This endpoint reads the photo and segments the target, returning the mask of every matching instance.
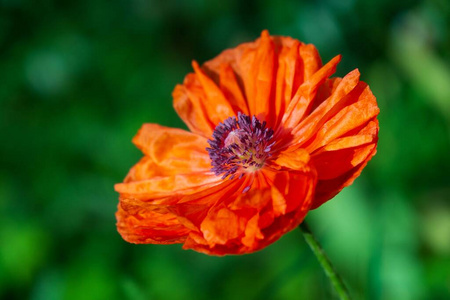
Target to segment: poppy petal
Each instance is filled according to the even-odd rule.
[[[127,195],[127,196],[142,200],[148,200],[148,201],[165,197],[179,193],[190,194],[200,191],[220,183],[221,179],[210,172],[204,173],[178,174],[164,176],[154,177],[150,179],[124,183],[115,184],[115,190],[121,194]]]
[[[345,76],[340,82],[329,98],[324,101],[309,115],[305,118],[296,126],[292,132],[294,136],[292,144],[302,144],[312,136],[317,130],[321,128],[326,121],[340,111],[345,102],[340,103],[357,85],[359,81],[359,73],[357,69]]]
[[[326,201],[330,199],[346,186],[350,185],[353,181],[360,173],[362,169],[373,156],[376,152],[376,146],[378,138],[378,122],[375,118],[367,124],[363,129],[351,136],[344,137],[336,140],[330,143],[312,155],[311,159],[319,174],[318,178],[319,180],[316,190],[315,200],[313,206],[317,207]],[[326,195],[331,197],[325,200]]]
[[[284,197],[285,207],[282,214],[286,214],[299,209],[306,212],[312,202],[312,197],[310,199],[307,195],[312,195],[317,177],[315,170],[308,167],[306,167],[300,171],[295,170],[283,171],[278,171],[274,173],[266,172],[265,173],[269,180],[272,191],[272,195],[274,196],[274,188],[276,191],[277,197]],[[281,202],[278,198],[276,204]]]
[[[282,46],[278,58],[278,66],[276,78],[276,83],[275,100],[272,109],[275,111],[276,119],[275,127],[280,123],[285,111],[291,100],[295,90],[304,79],[304,75],[300,69],[304,65],[299,56],[299,47],[301,47],[301,43],[294,40],[291,46]],[[284,39],[279,42],[280,44]]]
[[[136,243],[167,243],[174,235],[180,238],[176,241],[172,241],[180,243],[184,241],[186,232],[198,231],[201,223],[205,218],[207,214],[212,196],[216,196],[217,193],[227,194],[232,189],[231,194],[235,191],[235,186],[231,185],[231,181],[225,181],[221,185],[209,186],[201,190],[186,192],[188,191],[176,192],[169,192],[164,195],[149,194],[144,192],[140,200],[137,194],[129,195],[131,194],[121,193],[119,209],[116,215],[118,222],[119,231],[124,237],[128,241]],[[168,226],[163,226],[166,220]],[[153,225],[155,230],[151,230]]]
[[[168,213],[161,213],[140,208],[134,208],[129,207],[126,211],[120,203],[116,214],[117,224],[117,228],[123,239],[131,243],[142,244],[168,244],[181,243],[185,241],[188,234],[189,234],[189,230],[179,223],[175,215]]]
[[[209,171],[211,167],[209,155],[206,150],[208,146],[207,140],[203,137],[180,129],[170,128],[155,124],[144,124],[133,139],[133,143],[139,148],[159,170],[152,170],[148,168],[150,172],[155,172],[162,173],[163,175],[192,173],[197,172],[204,172]],[[140,178],[145,179],[153,177],[149,174],[147,178]]]
[[[244,114],[249,115],[249,111],[248,106],[243,93],[240,87],[233,69],[229,63],[222,63],[220,67],[220,87],[226,97],[230,102],[235,112],[240,112]]]
[[[247,98],[249,105],[251,115],[255,115],[262,120],[266,120],[270,125],[273,124],[274,114],[271,110],[269,110],[270,99],[272,95],[274,71],[275,67],[274,56],[274,45],[272,39],[271,39],[267,30],[262,32],[259,42],[259,46],[256,51],[255,58],[251,72],[248,77],[244,76],[244,82],[248,82],[251,81],[254,89],[254,97],[249,97]],[[249,77],[253,75],[253,79]]]
[[[319,87],[325,82],[327,78],[333,74],[336,70],[337,65],[342,58],[339,54],[314,74],[310,76],[310,78],[301,85],[296,92],[289,105],[283,118],[283,126],[286,128],[294,128],[304,117],[308,113],[310,109]]]
[[[354,168],[338,177],[328,180],[318,180],[313,205],[312,203],[311,209],[317,208],[338,194],[343,188],[352,184],[354,180],[358,177],[368,162],[376,153],[376,149],[374,144],[373,150],[369,153],[364,161],[360,164]]]
[[[226,244],[229,240],[234,239],[240,236],[244,231],[246,226],[247,220],[243,217],[241,217],[229,209],[225,207],[214,207],[208,214],[208,215],[201,224],[200,228],[203,234],[204,239],[207,241],[210,246],[214,246],[217,244]]]
[[[308,152],[312,153],[317,149],[328,144],[334,140],[345,135],[355,129],[366,124],[372,119],[378,115],[379,109],[374,96],[365,82],[359,82],[356,88],[343,99],[341,105],[348,105],[342,108],[338,113],[327,121],[317,132],[313,141],[309,142],[306,148]],[[377,131],[373,134],[376,135]]]
[[[221,90],[216,84],[200,67],[196,61],[193,61],[192,65],[195,72],[196,76],[204,90],[206,97],[203,103],[206,109],[207,116],[213,124],[217,124],[221,122],[229,117],[236,115],[229,101],[225,97]]]
[[[255,243],[256,245],[260,239],[261,240],[264,239],[264,235],[263,235],[259,226],[259,214],[255,214],[252,218],[249,219],[246,225],[244,235],[241,239],[243,245],[250,249],[255,247]]]
[[[146,156],[139,161],[130,171],[123,183],[115,184],[116,191],[125,196],[148,201],[162,198],[182,192],[190,194],[220,183],[220,177],[215,176],[210,170],[210,159],[206,151],[207,144],[206,139],[198,135],[179,129],[170,128],[154,124],[144,124],[132,141]]]
[[[211,208],[200,226],[201,232],[191,232],[184,245],[183,249],[191,249],[212,255],[237,254],[254,252],[274,242],[285,233],[295,228],[304,218],[312,203],[316,177],[314,171],[302,172],[275,171],[264,170],[253,182],[249,192],[243,194],[239,192],[227,197],[237,197],[235,201],[231,202],[232,206],[223,206],[228,201],[217,200],[218,205]],[[265,221],[260,217],[265,214],[266,221],[269,213],[273,216],[270,222]],[[261,204],[253,200],[261,199]]]
[[[205,102],[206,96],[200,84],[196,78],[195,74],[191,73],[185,77],[183,85],[178,84],[172,93],[173,101],[173,107],[179,116],[192,132],[207,138],[211,135],[215,127],[215,126],[208,117],[207,110],[205,106]]]
[[[300,48],[299,49],[299,54],[303,63],[303,82],[309,81],[312,76],[322,67],[322,61],[316,47],[314,45],[310,44],[302,44]]]
[[[278,169],[282,168],[286,168],[289,170],[298,170],[296,171],[302,170],[307,167],[310,160],[310,155],[305,149],[301,148],[297,148],[297,149],[285,151],[281,152],[275,161],[276,166],[272,166]]]
[[[355,147],[343,149],[335,151],[325,151],[317,155],[313,156],[312,160],[317,170],[320,175],[318,180],[326,180],[336,178],[357,166],[365,160],[375,147],[373,140],[372,143],[366,145]]]

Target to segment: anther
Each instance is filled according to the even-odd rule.
[[[275,142],[271,140],[273,136],[273,130],[266,127],[266,122],[260,122],[254,115],[252,118],[239,112],[237,117],[230,117],[223,122],[218,124],[212,135],[212,139],[208,141],[210,147],[206,148],[211,159],[212,171],[218,176],[222,175],[223,180],[229,176],[230,181],[238,176],[239,179],[249,172],[254,172],[263,167],[266,161],[271,155],[271,148]]]

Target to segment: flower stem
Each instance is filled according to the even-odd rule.
[[[348,291],[343,282],[341,278],[335,270],[326,254],[314,236],[309,227],[307,223],[304,220],[299,226],[300,229],[305,239],[308,244],[324,270],[325,273],[331,282],[335,289],[341,300],[350,300],[350,297]]]

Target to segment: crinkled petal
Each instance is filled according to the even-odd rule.
[[[230,181],[225,181],[218,185],[206,185],[202,187],[198,187],[185,191],[175,190],[171,192],[157,194],[155,191],[151,194],[147,191],[141,194],[131,193],[121,193],[119,208],[116,216],[118,229],[125,240],[135,243],[180,243],[184,242],[188,234],[193,231],[199,231],[200,225],[207,215],[209,210],[221,196],[225,197],[236,192],[236,190],[239,186]]]
[[[275,113],[276,119],[274,123],[274,127],[278,126],[285,111],[291,101],[293,94],[300,84],[304,79],[304,75],[301,69],[304,65],[302,60],[300,59],[299,48],[304,45],[298,41],[294,41],[291,46],[279,46],[278,65],[276,79],[275,99],[271,108]]]
[[[344,77],[340,82],[329,98],[322,103],[295,127],[292,133],[294,136],[293,143],[302,144],[307,140],[322,127],[324,123],[341,110],[346,105],[346,97],[357,85],[359,81],[359,73],[357,69]]]
[[[158,169],[148,167],[145,169],[150,172],[147,178],[141,177],[137,180],[146,179],[153,177],[151,173],[155,172],[162,175],[183,174],[199,172],[207,172],[211,168],[209,156],[205,148],[209,146],[204,137],[184,130],[166,127],[155,124],[144,124],[133,139],[133,143],[148,157],[146,164],[154,164]]]
[[[376,147],[378,139],[378,121],[373,119],[361,129],[351,135],[337,139],[331,142],[311,155],[311,159],[318,172],[318,181],[315,198],[313,206],[315,208],[319,206],[336,195],[341,190],[346,186],[350,185],[359,175],[362,169],[373,156],[376,152]]]
[[[262,32],[258,47],[256,51],[252,65],[249,73],[243,75],[243,79],[247,93],[247,99],[250,109],[250,114],[255,116],[262,120],[266,120],[269,124],[273,124],[274,113],[269,108],[270,103],[274,89],[275,52],[274,48],[274,44],[267,31],[266,30]]]
[[[249,115],[248,105],[246,101],[243,93],[240,86],[234,70],[228,62],[225,62],[220,65],[220,87],[222,91],[225,96],[230,102],[235,112],[240,112],[244,114]]]
[[[228,118],[236,115],[230,102],[225,97],[222,91],[216,84],[200,67],[197,62],[194,61],[192,64],[197,78],[200,83],[202,87],[206,97],[203,103],[208,117],[213,124],[217,124]]]
[[[185,241],[189,232],[189,230],[179,223],[175,215],[167,212],[160,212],[144,209],[140,207],[135,207],[129,206],[125,210],[120,203],[116,214],[117,224],[117,228],[123,239],[131,243],[140,244],[168,244],[181,243]]]
[[[144,124],[137,134],[133,139],[134,144],[146,155],[132,168],[123,182],[115,185],[116,191],[128,198],[138,199],[144,201],[149,201],[163,198],[181,193],[186,194],[191,194],[218,184],[220,183],[220,177],[215,176],[210,170],[211,166],[209,156],[206,151],[207,144],[206,139],[201,136],[179,129],[170,128],[154,124]]]
[[[301,171],[299,170],[304,170],[305,167],[309,167],[310,155],[305,149],[301,148],[296,148],[296,149],[284,151],[280,152],[280,153],[274,162],[272,166],[274,168],[279,169]]]
[[[145,180],[115,184],[115,190],[121,194],[138,199],[151,201],[149,200],[157,199],[177,194],[177,193],[190,194],[200,191],[220,183],[221,179],[210,172],[206,172],[202,173],[178,174],[167,176],[163,176],[155,177]]]
[[[261,240],[264,239],[264,235],[262,234],[261,229],[259,226],[259,214],[255,214],[247,223],[245,229],[243,237],[242,236],[241,241],[245,247],[251,248]]]
[[[312,76],[321,69],[322,65],[322,61],[316,47],[311,44],[303,44],[299,49],[299,54],[303,63],[302,64],[303,82],[309,81]]]
[[[335,72],[337,64],[340,62],[342,56],[338,55],[316,72],[306,81],[299,87],[291,101],[283,117],[283,126],[286,128],[295,128],[310,110],[315,97],[319,88],[326,80],[330,76]]]
[[[181,197],[170,203],[167,207],[170,211],[178,216],[180,221],[192,230],[199,231],[202,223],[211,208],[219,204],[227,199],[232,199],[236,193],[242,193],[248,179],[243,179],[237,180],[226,180],[217,185],[210,186],[209,188],[190,194],[181,195]]]
[[[315,135],[314,139],[310,142],[306,148],[308,152],[313,153],[319,148],[324,146],[341,137],[345,136],[358,128],[367,124],[371,120],[378,115],[379,109],[374,96],[365,82],[359,82],[356,88],[350,93],[343,100],[347,106],[343,107],[338,113],[325,122]],[[373,135],[377,135],[376,131]]]
[[[186,76],[183,84],[178,84],[172,93],[173,101],[173,107],[179,116],[192,132],[207,138],[211,135],[216,125],[209,119],[206,105],[206,96],[200,83],[192,72],[191,73]]]
[[[219,206],[211,209],[207,216],[201,224],[200,228],[203,234],[203,237],[212,248],[217,244],[225,245],[229,241],[237,238],[244,233],[247,221],[245,217],[240,216],[231,210],[224,206]]]
[[[241,188],[233,194],[226,194],[227,199],[217,199],[217,205],[211,208],[200,226],[200,231],[191,232],[182,248],[191,249],[213,255],[238,254],[254,252],[261,249],[274,242],[284,234],[298,226],[306,215],[312,203],[316,177],[314,170],[302,171],[281,171],[264,169],[266,170],[256,173],[249,191],[243,194]],[[230,198],[236,199],[230,202]]]
[[[352,184],[355,179],[359,176],[361,172],[367,164],[370,159],[376,154],[376,145],[372,145],[372,151],[367,155],[365,160],[361,163],[338,177],[332,179],[326,180],[318,180],[314,200],[311,209],[317,208],[324,203],[331,199],[339,193],[343,188]]]
[[[201,68],[195,62],[193,65],[195,72],[187,75],[183,84],[176,87],[173,94],[174,98],[174,108],[192,131],[207,137],[211,134],[217,124],[239,112],[267,121],[269,127],[274,127],[279,123],[294,95],[304,82],[308,82],[303,88],[307,93],[314,93],[314,87],[319,84],[323,72],[328,72],[333,68],[328,66],[321,70],[322,63],[316,48],[312,45],[306,45],[290,37],[271,36],[265,29],[256,41],[242,44],[236,48],[226,50],[213,59],[204,63]],[[227,117],[221,112],[228,112]]]

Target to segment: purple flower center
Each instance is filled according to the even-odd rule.
[[[262,168],[267,158],[271,156],[271,147],[275,144],[271,140],[273,136],[273,130],[266,127],[266,121],[260,122],[254,115],[253,118],[239,112],[237,117],[230,117],[223,122],[218,124],[213,133],[212,138],[208,142],[211,147],[206,149],[211,159],[212,171],[218,176],[222,175],[222,179],[228,178],[232,179],[239,175],[239,179],[247,173],[254,172]]]

